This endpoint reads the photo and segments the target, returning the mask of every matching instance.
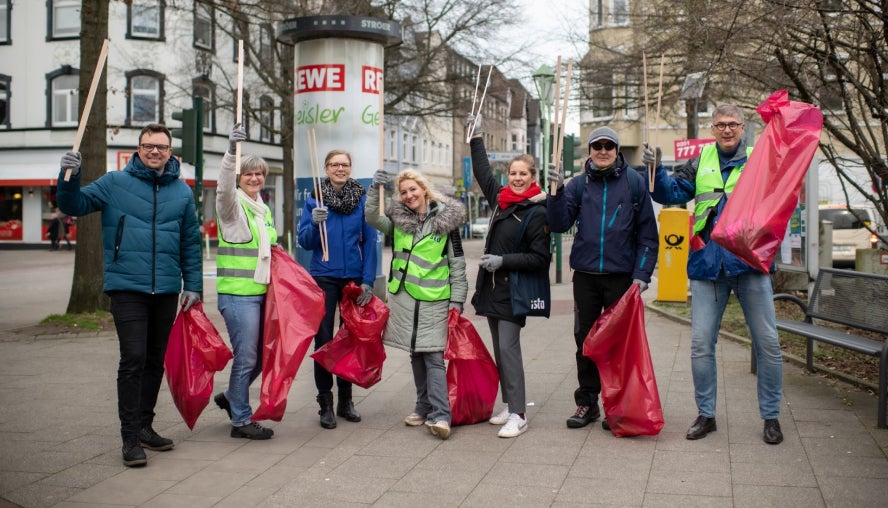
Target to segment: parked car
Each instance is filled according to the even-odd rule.
[[[878,236],[870,232],[866,227],[874,224],[875,214],[874,210],[866,206],[854,206],[850,209],[845,205],[820,205],[819,210],[819,221],[832,221],[833,232],[832,237],[832,258],[834,267],[849,268],[855,268],[856,250],[876,248],[879,242]]]
[[[471,226],[471,233],[473,238],[483,238],[487,233],[489,225],[489,217],[479,217],[474,220]]]

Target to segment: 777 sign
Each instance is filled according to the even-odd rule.
[[[674,143],[675,157],[676,160],[689,159],[699,156],[703,147],[709,144],[715,143],[717,139],[711,138],[705,139],[676,140]]]

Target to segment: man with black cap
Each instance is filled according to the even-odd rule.
[[[618,300],[634,282],[643,291],[648,287],[657,259],[659,237],[652,203],[642,176],[629,166],[620,152],[618,134],[609,127],[599,127],[591,133],[588,140],[589,156],[584,166],[584,174],[573,178],[565,185],[561,168],[549,166],[548,183],[558,191],[547,198],[547,217],[550,230],[555,233],[565,232],[575,224],[577,228],[570,256],[570,265],[574,272],[573,282],[577,375],[579,386],[574,393],[576,411],[566,422],[569,428],[581,428],[600,418],[598,399],[601,388],[599,373],[594,362],[582,354],[583,341],[603,310]]]

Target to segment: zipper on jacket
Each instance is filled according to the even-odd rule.
[[[126,216],[122,215],[119,220],[115,237],[114,250],[113,262],[117,262],[121,245]]]
[[[608,228],[614,227],[613,226],[613,225],[621,210],[622,204],[619,204],[613,215],[608,223]]]
[[[159,186],[157,182],[157,178],[155,178],[154,188],[152,222],[152,272],[151,294],[156,294],[156,263],[157,253],[156,236],[157,214],[157,198],[159,191]]]
[[[649,251],[649,247],[645,247],[642,254],[640,263],[639,264],[639,269],[641,269],[645,266],[646,262],[647,255]]]
[[[606,227],[607,187],[607,180],[605,177],[603,186],[602,201],[601,228],[599,243],[600,244],[599,253],[599,272],[604,272],[604,258],[605,236]]]

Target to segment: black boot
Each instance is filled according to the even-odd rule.
[[[320,415],[320,425],[326,429],[332,429],[336,428],[336,420],[333,411],[333,396],[332,392],[326,392],[317,395],[317,401],[320,407],[318,414]]]
[[[348,422],[361,422],[361,416],[355,410],[352,398],[352,387],[350,386],[339,388],[337,408],[336,412],[338,416],[345,418]]]

